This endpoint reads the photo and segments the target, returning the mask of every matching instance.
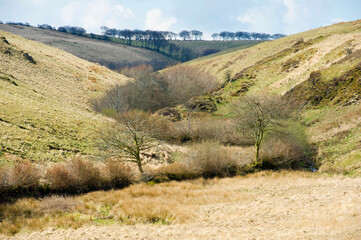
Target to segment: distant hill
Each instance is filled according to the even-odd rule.
[[[0,160],[1,164],[16,156],[33,160],[41,160],[58,161],[74,155],[97,155],[94,146],[94,131],[99,125],[108,120],[104,117],[90,110],[90,100],[101,95],[114,84],[129,81],[127,77],[116,73],[98,64],[89,62],[74,56],[62,50],[20,37],[0,30]]]
[[[301,110],[303,122],[307,127],[311,141],[318,149],[317,160],[321,166],[321,170],[361,175],[361,20],[352,22],[340,23],[289,36],[278,40],[265,42],[249,48],[217,56],[200,58],[187,63],[212,74],[216,77],[222,85],[212,93],[223,100],[218,106],[217,115],[225,115],[230,111],[227,103],[245,94],[278,94],[297,101],[303,106]],[[226,79],[227,74],[230,74],[230,78]]]
[[[134,47],[116,43],[84,37],[52,30],[33,27],[13,25],[4,24],[0,24],[0,30],[7,31],[31,40],[37,41],[66,51],[76,56],[89,61],[98,63],[111,69],[118,69],[122,67],[127,67],[142,64],[147,64],[151,65],[156,69],[160,69],[176,63],[177,61],[160,53],[142,48]]]
[[[183,47],[188,48],[192,51],[192,59],[205,56],[216,53],[221,54],[247,48],[263,42],[265,41],[260,40],[246,40],[224,41],[206,41],[202,40],[196,41],[189,41],[173,40],[169,41],[179,47]]]

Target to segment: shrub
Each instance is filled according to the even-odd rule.
[[[126,186],[130,184],[132,180],[133,176],[132,172],[129,166],[122,162],[115,160],[108,159],[105,163],[105,168],[106,172],[105,173],[107,185],[108,185],[113,188],[118,188]]]
[[[238,161],[234,157],[230,155],[226,149],[216,142],[202,142],[204,143],[195,144],[191,146],[185,157],[184,162],[191,170],[197,172],[202,176],[206,178],[215,177],[223,177],[235,175],[239,166]]]
[[[192,179],[200,176],[200,174],[196,171],[195,170],[190,168],[189,166],[182,162],[177,162],[171,164],[165,165],[155,170],[148,172],[148,178],[150,181],[159,182],[174,181],[172,180],[179,181],[188,179]]]
[[[260,153],[260,156],[263,162],[261,168],[266,169],[280,169],[284,168],[289,169],[296,169],[302,167],[314,167],[313,159],[314,151],[313,147],[309,143],[304,129],[301,125],[293,124],[291,129],[284,129],[283,133],[279,135],[272,136],[271,138],[266,139],[264,146]]]
[[[39,181],[41,176],[40,171],[41,170],[29,161],[27,160],[23,160],[25,161],[21,161],[17,162],[12,171],[11,185],[15,188],[35,188],[39,186]]]
[[[101,175],[100,170],[93,162],[79,158],[75,158],[67,163],[66,164],[56,165],[51,168],[46,172],[45,177],[48,181],[50,185],[50,190],[57,192],[64,192],[75,193],[88,191],[98,189],[103,185],[103,180]]]
[[[162,140],[166,140],[172,142],[180,143],[188,141],[196,142],[211,141],[219,141],[220,143],[233,145],[246,146],[254,144],[253,139],[243,135],[235,129],[234,122],[232,119],[217,119],[209,117],[199,115],[192,118],[190,125],[190,134],[188,135],[188,120],[183,120],[172,123],[168,123],[167,130],[162,132]]]

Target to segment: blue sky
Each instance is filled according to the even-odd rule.
[[[99,33],[102,25],[122,29],[143,29],[180,31],[184,29],[190,30],[195,29],[203,31],[207,39],[212,33],[224,31],[241,31],[273,33],[283,33],[288,35],[331,24],[342,21],[349,21],[361,19],[361,0],[0,0],[0,21],[28,22],[33,25],[46,23],[56,27],[67,25],[84,27],[88,32]]]

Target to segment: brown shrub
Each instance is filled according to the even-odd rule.
[[[113,160],[108,159],[105,163],[105,178],[108,185],[113,188],[117,188],[126,186],[130,184],[132,180],[133,176],[133,174],[130,167],[124,163],[119,161]]]
[[[39,183],[41,176],[40,168],[36,166],[27,160],[18,161],[13,167],[0,168],[0,192],[6,192],[11,195],[15,194],[19,194],[24,191],[27,191],[31,189],[35,189],[39,187],[40,183]]]
[[[200,174],[199,173],[182,162],[178,162],[166,165],[165,165],[157,169],[150,172],[148,172],[149,178],[151,180],[155,182],[163,182],[175,180],[175,181],[179,181],[187,179],[192,179],[200,176]]]
[[[93,162],[79,158],[76,158],[64,164],[60,165],[56,165],[48,170],[45,175],[45,178],[49,181],[50,185],[50,189],[54,191],[67,192],[81,192],[98,189],[102,186],[103,180],[101,175],[100,170]]]
[[[263,165],[262,168],[267,169],[296,169],[302,167],[313,167],[313,165],[309,155],[308,156],[308,151],[311,151],[308,146],[303,145],[299,142],[291,141],[286,142],[281,140],[275,140],[271,141],[267,141],[264,145],[260,153],[260,156],[263,161]]]
[[[224,144],[238,145],[245,146],[253,144],[253,140],[248,137],[244,136],[236,130],[234,123],[232,119],[215,119],[215,118],[199,116],[191,118],[190,127],[190,133],[188,136],[188,121],[184,120],[168,124],[168,131],[163,133],[163,140],[169,140],[175,142],[184,142],[190,140],[194,142],[213,141],[218,141]]]
[[[119,70],[120,73],[128,77],[135,78],[133,79],[138,79],[142,76],[149,74],[150,74],[155,71],[154,70],[152,66],[145,64],[141,64],[143,65],[140,65],[132,67],[125,67]]]
[[[204,143],[195,144],[191,146],[189,150],[185,156],[184,163],[193,171],[198,173],[202,176],[206,178],[213,177],[220,177],[231,176],[236,174],[239,167],[239,163],[223,146],[216,142],[202,142]]]

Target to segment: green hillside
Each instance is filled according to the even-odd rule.
[[[95,63],[91,63],[76,57],[64,51],[33,41],[28,40],[0,30],[0,157],[2,164],[16,156],[36,160],[58,161],[73,155],[96,155],[94,148],[94,129],[107,119],[91,111],[89,101],[95,97],[101,96],[111,85],[127,82],[127,78]]]
[[[234,51],[247,48],[263,42],[264,41],[258,40],[251,40],[229,41],[203,41],[205,40],[197,41],[188,41],[172,40],[174,41],[169,41],[179,47],[183,47],[188,48],[192,50],[194,57],[193,55],[192,59],[194,58],[201,57],[207,55],[212,52],[217,52],[217,54],[225,54],[225,53]]]
[[[243,95],[254,94],[276,94],[281,95],[288,99],[297,100],[302,106],[301,113],[303,122],[307,127],[310,140],[318,148],[317,161],[323,171],[339,172],[349,174],[361,175],[361,108],[360,104],[361,96],[361,76],[360,72],[361,54],[361,20],[351,22],[341,23],[293,35],[277,40],[262,43],[253,47],[210,58],[206,57],[186,63],[197,67],[214,75],[222,83],[219,88],[214,91],[213,95],[223,99],[218,108],[216,115],[225,115],[230,111],[227,103]],[[225,81],[226,72],[232,73],[230,79]]]
[[[164,55],[147,49],[129,46],[121,44],[113,43],[109,41],[98,40],[52,30],[33,27],[21,26],[16,25],[0,24],[0,30],[7,31],[25,38],[43,43],[50,46],[64,50],[76,56],[89,61],[98,63],[111,69],[117,69],[142,64],[147,64],[151,65],[156,69],[160,69],[176,63],[175,60]]]

